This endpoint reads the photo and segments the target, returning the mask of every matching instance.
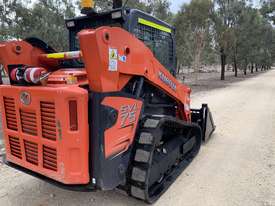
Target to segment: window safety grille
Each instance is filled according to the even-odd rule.
[[[155,56],[160,62],[163,65],[168,69],[172,68],[173,66],[173,49],[173,41],[170,33],[165,32],[139,23],[135,29],[135,34],[138,39],[142,41],[151,49]]]

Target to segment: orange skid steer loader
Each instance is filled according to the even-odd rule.
[[[138,10],[126,8],[121,1],[114,1],[113,10],[97,13],[92,7],[92,2],[84,1],[82,12],[86,15],[66,20],[66,25],[69,31],[70,52],[59,53],[40,39],[30,38],[20,41],[0,42],[0,62],[4,67],[9,76],[10,84],[0,85],[0,100],[6,153],[5,162],[9,166],[67,189],[80,191],[111,190],[117,188],[124,190],[131,196],[149,203],[155,202],[167,189],[199,152],[202,142],[208,140],[215,129],[211,114],[207,105],[203,105],[201,109],[195,110],[190,109],[190,88],[178,82],[175,77],[176,65],[175,42],[175,29],[166,23]]]

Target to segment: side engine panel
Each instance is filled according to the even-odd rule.
[[[91,152],[90,156],[91,168],[91,173],[93,176],[93,180],[99,189],[104,190],[111,190],[115,188],[119,185],[125,183],[126,179],[126,174],[129,163],[131,152],[131,150],[143,105],[143,101],[132,96],[122,92],[106,93],[98,93],[92,92],[89,96],[89,109],[90,141],[90,148]]]

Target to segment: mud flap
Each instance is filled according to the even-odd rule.
[[[205,142],[207,142],[210,138],[213,132],[215,131],[216,127],[213,120],[212,114],[207,104],[203,104],[201,109],[192,109],[191,112],[192,112],[191,115],[192,122],[197,124],[201,127],[202,133],[202,140]]]

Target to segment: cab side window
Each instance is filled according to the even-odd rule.
[[[149,26],[138,23],[138,24],[134,31],[135,36],[140,40],[144,42],[147,47],[149,47],[161,64],[167,68],[168,70],[172,71],[174,65],[173,52],[174,51],[173,44],[172,34],[164,31],[159,30]]]

